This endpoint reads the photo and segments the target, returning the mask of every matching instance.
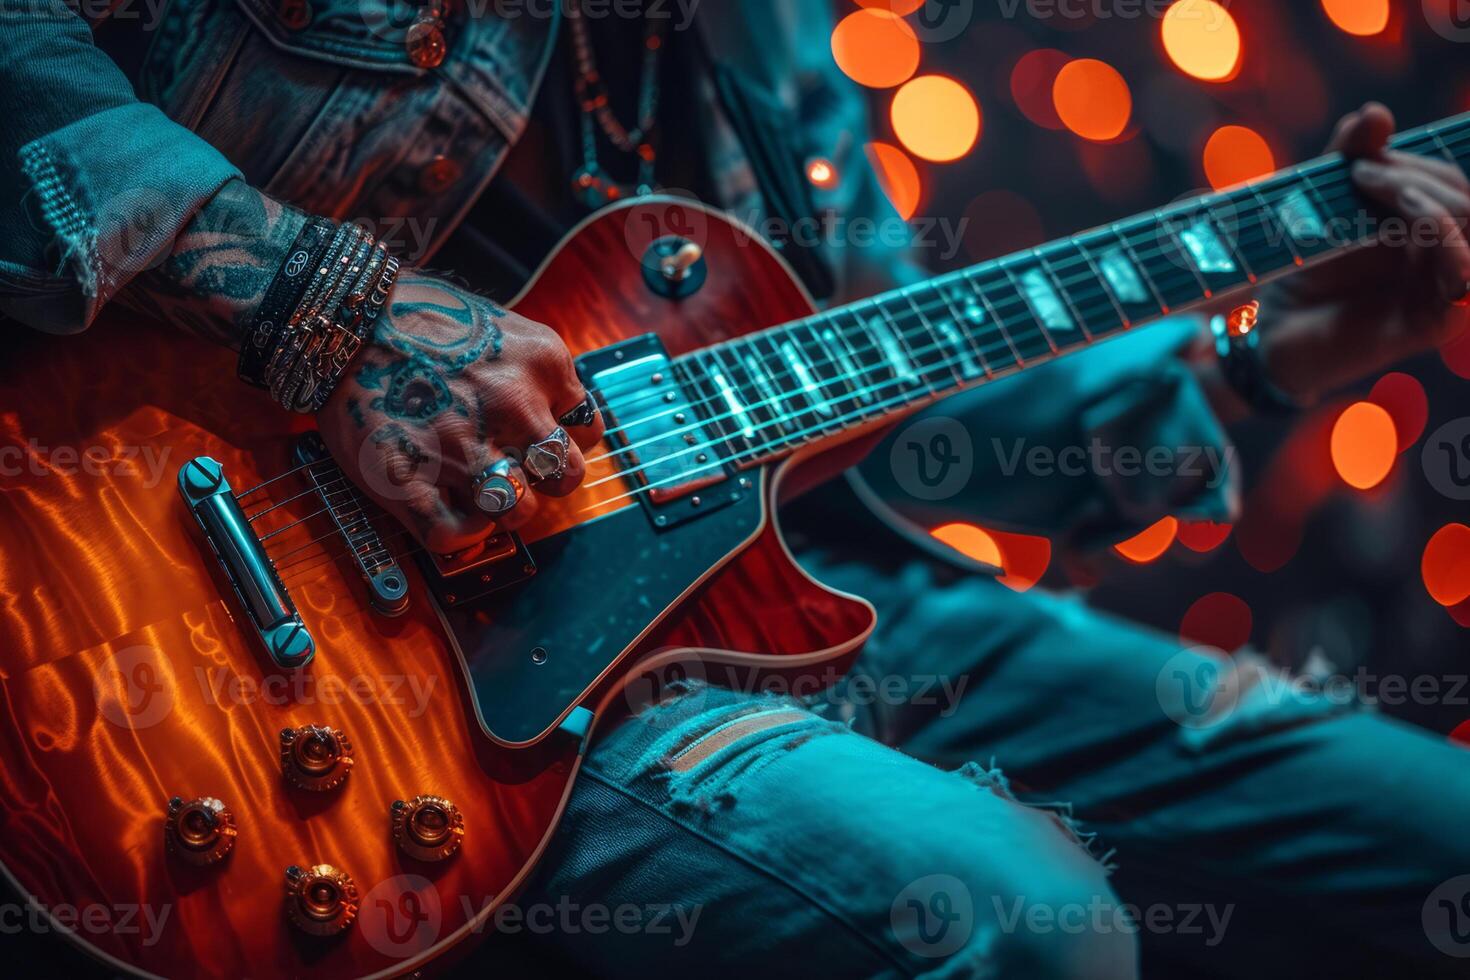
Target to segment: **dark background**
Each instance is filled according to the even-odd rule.
[[[955,38],[923,43],[919,74],[942,73],[964,82],[981,106],[984,127],[970,154],[949,164],[918,163],[924,193],[917,215],[969,220],[962,253],[946,263],[931,248],[921,256],[935,268],[958,267],[1133,214],[1209,188],[1201,162],[1206,138],[1221,124],[1247,125],[1265,137],[1280,168],[1320,154],[1338,117],[1372,98],[1387,104],[1405,129],[1470,109],[1470,46],[1447,39],[1429,27],[1419,0],[1392,3],[1388,28],[1373,37],[1352,36],[1336,26],[1318,0],[1238,0],[1225,4],[1242,34],[1242,59],[1237,77],[1222,83],[1200,81],[1175,68],[1162,45],[1156,4],[1063,3],[973,3],[973,21]],[[1434,677],[1443,695],[1381,708],[1445,734],[1470,719],[1470,690],[1453,690],[1470,665],[1470,635],[1425,590],[1419,567],[1426,542],[1444,524],[1470,519],[1470,505],[1436,493],[1422,469],[1423,434],[1401,454],[1389,479],[1369,492],[1354,490],[1333,475],[1327,445],[1331,424],[1348,401],[1366,397],[1375,378],[1289,423],[1255,421],[1234,429],[1246,475],[1247,508],[1230,540],[1204,555],[1176,543],[1158,560],[1139,566],[1109,555],[1095,571],[1095,603],[1173,633],[1193,602],[1210,592],[1237,596],[1250,611],[1249,641],[1286,665],[1329,664],[1333,673]],[[1102,145],[1035,123],[1020,110],[1012,93],[1011,71],[1022,56],[1038,47],[1107,62],[1125,78],[1133,98],[1133,117],[1120,138]],[[1470,412],[1470,382],[1452,372],[1443,357],[1430,354],[1398,368],[1421,382],[1430,406],[1426,433]],[[1264,572],[1244,559],[1238,541],[1243,530],[1259,538],[1282,533],[1270,524],[1294,499],[1310,500],[1298,548],[1282,545],[1284,565]],[[873,119],[877,138],[899,144],[888,118],[889,91],[875,90]],[[1088,584],[1054,553],[1044,585]],[[1328,488],[1317,501],[1310,485]]]

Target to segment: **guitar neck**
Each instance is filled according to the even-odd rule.
[[[720,455],[741,465],[775,458],[801,445],[838,438],[854,429],[1071,352],[1144,323],[1204,305],[1215,297],[1262,283],[1367,242],[1377,234],[1371,211],[1355,191],[1344,158],[1334,153],[1222,193],[1205,195],[687,354],[674,367],[714,407],[709,419]],[[1398,150],[1447,160],[1470,170],[1470,118],[1469,113],[1397,135],[1390,144]]]

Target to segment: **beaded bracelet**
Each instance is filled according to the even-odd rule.
[[[242,347],[241,376],[267,389],[274,401],[295,412],[312,412],[324,405],[356,353],[370,336],[376,319],[397,276],[400,266],[382,245],[353,223],[334,228],[330,223],[314,218],[300,236],[309,247],[289,251],[287,263],[267,291],[267,298],[254,319],[248,343]]]
[[[279,333],[302,298],[312,278],[309,271],[319,266],[333,238],[334,227],[331,221],[313,216],[308,219],[287,253],[287,257],[271,282],[242,336],[237,372],[243,381],[258,387],[267,387],[264,372],[267,363],[276,346]]]

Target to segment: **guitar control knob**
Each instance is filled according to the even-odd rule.
[[[307,725],[296,728],[283,729],[280,733],[280,751],[283,776],[292,786],[309,791],[325,791],[340,785],[347,777],[352,767],[351,744],[343,731],[326,726]]]
[[[208,796],[185,801],[183,797],[176,796],[170,799],[164,824],[165,845],[168,852],[191,865],[208,865],[223,859],[233,847],[237,833],[232,812],[219,800]]]
[[[356,886],[350,875],[328,864],[318,864],[308,868],[292,865],[286,869],[286,914],[293,924],[308,934],[319,936],[327,936],[339,933],[349,927],[355,919],[358,909],[358,894]]]
[[[458,850],[464,833],[463,817],[457,807],[448,800],[438,796],[420,795],[409,801],[397,800],[392,804],[391,815],[394,840],[402,851],[412,858],[423,861],[439,861],[447,858]]]

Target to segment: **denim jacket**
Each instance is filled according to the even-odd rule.
[[[169,0],[121,1],[104,24],[90,25],[59,0],[0,0],[0,94],[0,313],[50,332],[79,332],[130,279],[162,259],[193,214],[228,180],[240,177],[271,195],[314,213],[374,223],[413,218],[427,233],[421,261],[443,242],[488,182],[523,129],[562,18],[557,0],[452,0],[443,24],[444,58],[432,67],[416,65],[406,37],[419,7],[404,0]],[[897,220],[864,156],[866,100],[836,69],[827,43],[834,21],[829,0],[665,1],[656,5],[677,29],[696,29],[715,69],[703,85],[703,138],[720,205],[755,223],[778,212]],[[1134,432],[1182,427],[1224,441],[1177,356],[1182,339],[1166,343],[1117,343],[1079,357],[1141,379],[1129,404]],[[845,299],[918,274],[903,247],[879,235],[862,249],[826,240],[817,247],[807,283],[828,276],[832,298]],[[1073,358],[1063,374],[1043,368],[1006,384],[1008,418],[1025,420],[1028,399],[1048,407],[1037,419],[1037,436],[1057,418],[1082,419],[1095,401],[1117,396],[1058,379],[1105,376]],[[945,413],[978,422],[998,399],[987,386],[942,406]],[[821,189],[803,179],[803,158],[830,158],[840,179]],[[978,489],[966,505],[982,514],[1011,511],[1006,491]],[[1194,495],[1193,510],[1219,518],[1229,509],[1226,490]],[[1089,514],[1117,511],[1106,487],[1089,491]],[[1148,518],[1131,505],[1112,524],[1126,527]],[[752,140],[762,145],[764,170],[748,151]],[[1059,390],[1070,394],[1071,411],[1057,411]],[[1149,492],[1145,497],[1179,503],[1179,494]]]

